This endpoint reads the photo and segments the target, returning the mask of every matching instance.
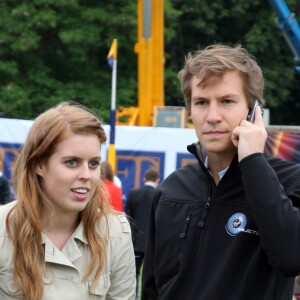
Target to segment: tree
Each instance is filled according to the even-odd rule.
[[[166,44],[166,52],[168,56],[166,68],[167,72],[172,73],[170,70],[180,70],[183,64],[183,59],[186,54],[199,48],[203,48],[214,43],[237,44],[241,44],[245,47],[257,58],[258,62],[262,68],[266,79],[265,92],[265,98],[267,107],[271,108],[272,123],[285,122],[279,124],[300,124],[299,117],[293,118],[291,113],[278,114],[282,107],[296,109],[300,114],[298,101],[294,98],[295,87],[299,87],[299,79],[295,72],[294,65],[293,56],[287,44],[284,40],[282,34],[276,26],[275,21],[275,15],[267,1],[229,0],[212,1],[208,0],[173,0],[174,8],[180,14],[176,23],[176,27],[177,34]],[[166,84],[167,89],[166,94],[169,95],[175,90],[173,84]],[[290,10],[295,9],[296,1],[290,1],[292,6]],[[167,87],[171,87],[169,91]]]
[[[49,106],[66,99],[76,100],[101,111],[104,120],[108,123],[111,94],[111,71],[107,64],[106,58],[113,39],[118,39],[117,106],[137,106],[137,58],[134,52],[134,46],[137,40],[137,0],[121,1],[113,0],[108,1],[100,0],[22,0],[1,0],[0,8],[0,112],[3,117],[24,118],[33,118]],[[163,0],[165,7],[165,105],[184,106],[177,74],[183,65],[185,56],[190,52],[214,43],[242,44],[256,57],[263,70],[266,79],[265,98],[267,105],[271,110],[271,120],[273,124],[300,125],[299,78],[294,69],[293,55],[275,22],[276,17],[267,1],[231,0],[212,1],[208,0]],[[297,0],[288,0],[289,8],[297,14],[300,8]]]
[[[118,99],[130,99],[135,97],[136,85],[136,58],[132,50],[135,40],[134,32],[136,32],[136,1],[129,1],[120,8],[118,1],[35,0],[23,1],[3,0],[0,4],[0,41],[1,45],[0,56],[0,76],[1,80],[0,91],[0,108],[4,117],[33,118],[46,108],[62,100],[71,99],[79,101],[89,106],[99,108],[104,113],[103,117],[107,119],[110,104],[111,82],[111,72],[107,64],[106,58],[113,38],[117,38],[119,42],[119,53],[127,58],[119,61],[118,84]]]

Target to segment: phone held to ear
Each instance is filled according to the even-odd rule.
[[[252,122],[250,123],[254,123],[255,119],[255,111],[257,106],[259,106],[261,110],[262,116],[263,114],[263,109],[261,105],[258,100],[255,100],[253,107],[250,109],[247,117],[247,121]]]

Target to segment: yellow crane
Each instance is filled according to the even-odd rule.
[[[137,0],[138,21],[137,42],[134,48],[138,58],[138,107],[121,108],[117,111],[116,120],[116,125],[128,125],[151,126],[153,125],[153,112],[155,106],[164,106],[164,65],[165,61],[164,54],[164,0]]]

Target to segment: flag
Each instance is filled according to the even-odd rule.
[[[112,69],[113,67],[113,61],[117,59],[117,39],[114,39],[109,52],[107,57],[108,63],[108,64]]]
[[[115,139],[115,134],[116,112],[116,86],[117,64],[117,39],[114,39],[107,57],[108,63],[112,70],[112,90],[111,101],[110,122],[110,143],[108,151],[108,160],[112,166],[112,167],[115,173],[116,171],[116,160]]]

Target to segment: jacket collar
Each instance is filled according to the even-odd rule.
[[[205,148],[199,143],[201,142],[197,142],[187,146],[187,150],[192,154],[193,154],[198,161],[200,165],[203,169],[207,171],[207,169],[205,165],[205,160],[207,156]],[[230,164],[229,168],[233,165],[237,165],[238,163],[238,155],[236,154]]]

